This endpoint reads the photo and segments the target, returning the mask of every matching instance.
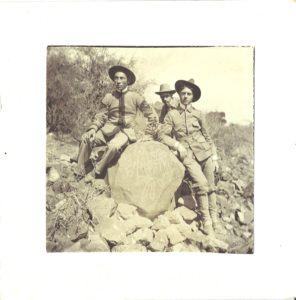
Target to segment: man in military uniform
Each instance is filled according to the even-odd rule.
[[[109,68],[109,76],[114,83],[114,92],[106,94],[101,103],[99,112],[95,116],[91,125],[83,135],[79,150],[77,168],[75,173],[77,178],[79,179],[86,175],[85,164],[89,159],[93,148],[100,146],[107,145],[107,149],[102,158],[99,162],[95,164],[95,174],[99,176],[103,173],[105,169],[118,152],[119,153],[128,143],[136,142],[136,137],[134,129],[136,115],[138,110],[143,112],[144,117],[148,118],[148,122],[147,129],[152,124],[156,122],[157,117],[151,106],[146,102],[144,98],[137,93],[129,90],[129,88],[136,80],[135,74],[127,68],[118,65]]]
[[[165,122],[164,121],[165,115],[172,109],[176,108],[178,105],[178,101],[173,96],[176,92],[176,90],[170,88],[170,86],[166,83],[164,83],[160,85],[160,90],[156,92],[155,93],[160,96],[161,100],[162,100],[163,106],[160,114],[159,121],[161,123]]]
[[[192,182],[192,186],[201,216],[202,224],[202,229],[204,233],[209,235],[214,233],[213,228],[218,233],[222,233],[222,229],[219,224],[216,200],[215,188],[214,171],[218,169],[216,148],[208,133],[206,126],[205,119],[201,112],[197,110],[192,106],[192,102],[198,101],[201,95],[200,88],[195,84],[193,79],[188,81],[178,80],[175,84],[175,88],[180,97],[180,103],[177,108],[169,111],[164,118],[164,123],[160,128],[157,134],[157,139],[179,153],[180,158],[191,178]],[[171,137],[172,133],[175,139]]]

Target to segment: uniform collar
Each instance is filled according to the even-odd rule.
[[[187,107],[186,111],[190,112],[191,113],[193,109],[192,104],[189,104]],[[181,102],[179,106],[182,111],[185,111],[185,104],[184,106]]]
[[[128,91],[128,87],[125,88],[125,89],[120,92],[121,91],[115,90],[116,93],[120,94],[124,94]]]

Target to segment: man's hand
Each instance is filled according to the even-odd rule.
[[[185,160],[184,159],[187,155],[187,151],[186,149],[181,143],[177,142],[176,145],[176,149],[178,152],[181,160]]]
[[[96,132],[96,130],[94,129],[92,129],[86,132],[82,135],[82,142],[86,143],[87,141],[92,142],[94,139]]]

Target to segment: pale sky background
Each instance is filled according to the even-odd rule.
[[[137,78],[152,79],[157,83],[148,87],[145,92],[145,96],[148,101],[154,102],[161,99],[153,92],[159,90],[159,85],[164,82],[169,83],[171,87],[174,87],[175,81],[179,79],[189,80],[190,78],[194,79],[201,89],[201,99],[194,105],[201,110],[206,111],[225,111],[227,123],[247,124],[253,120],[253,47],[195,47],[193,48],[110,48],[110,52],[115,55],[122,56],[128,60],[132,57],[136,58],[137,62],[135,71]]]

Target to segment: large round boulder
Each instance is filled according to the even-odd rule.
[[[108,176],[112,198],[119,203],[125,203],[133,205],[137,207],[140,214],[151,219],[170,209],[171,202],[177,189],[180,185],[184,176],[184,167],[170,150],[164,145],[158,142],[152,141],[146,142],[139,142],[129,145],[122,154],[116,165],[108,169]]]

